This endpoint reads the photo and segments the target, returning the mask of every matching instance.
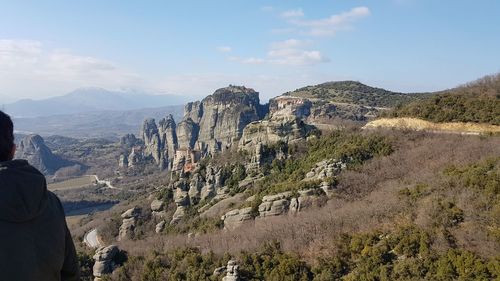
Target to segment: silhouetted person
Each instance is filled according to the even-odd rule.
[[[25,160],[13,160],[16,148],[14,143],[13,124],[9,116],[0,111],[0,280],[17,281],[40,281],[79,280],[79,268],[74,245],[65,221],[65,216],[63,208],[58,198],[53,193],[48,191],[45,177]]]

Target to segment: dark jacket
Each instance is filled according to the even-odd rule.
[[[0,280],[13,281],[42,281],[79,280],[79,268],[74,245],[66,224],[64,211],[58,197],[47,190],[45,177],[25,160],[14,160],[0,163]]]

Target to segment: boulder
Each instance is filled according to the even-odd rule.
[[[163,210],[164,206],[164,204],[163,200],[162,200],[157,199],[153,200],[150,206],[152,211],[154,212],[158,212]]]
[[[134,217],[131,218],[123,219],[122,224],[120,227],[119,232],[118,241],[120,241],[132,237],[135,229],[136,223],[136,218]]]
[[[218,267],[214,270],[213,275],[214,276],[219,276],[223,274],[226,270],[226,266],[221,266],[223,267]]]
[[[236,261],[232,260],[229,260],[227,265],[226,268],[226,276],[221,280],[226,281],[238,281],[240,280],[239,275],[239,265],[237,265]]]
[[[129,209],[123,213],[122,213],[121,217],[125,219],[134,218],[138,217],[141,213],[141,212],[140,208],[136,207],[134,207]]]
[[[253,218],[252,214],[252,210],[251,206],[246,208],[233,210],[228,212],[220,218],[223,220],[225,229],[233,230],[241,225],[246,221],[252,220]]]
[[[171,221],[170,224],[175,224],[181,220],[184,216],[185,215],[186,207],[184,206],[178,206],[175,212],[174,213]]]
[[[155,232],[158,233],[162,232],[164,229],[166,225],[166,221],[163,220],[157,224],[155,228]]]
[[[260,205],[259,206],[259,215],[260,217],[264,217],[282,215],[288,212],[288,208],[291,202],[287,199],[280,199],[278,200],[268,202],[264,202]]]
[[[102,277],[103,275],[112,273],[117,266],[115,262],[115,258],[119,252],[119,248],[115,245],[111,245],[106,247],[102,247],[98,249],[93,257],[95,261],[93,268],[93,274],[96,279]]]

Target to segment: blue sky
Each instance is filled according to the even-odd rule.
[[[102,87],[110,89],[133,89],[155,93],[184,95],[192,99],[201,98],[228,84],[246,85],[260,92],[263,100],[302,86],[335,80],[357,80],[370,85],[406,92],[439,90],[451,87],[500,71],[500,0],[380,0],[257,1],[230,0],[218,1],[117,1],[112,0],[60,1],[0,1],[0,97],[3,103],[22,98],[41,98],[63,94],[80,87]]]

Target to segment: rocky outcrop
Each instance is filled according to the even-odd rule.
[[[243,87],[233,86],[228,87],[217,90],[211,95],[202,100],[198,108],[188,105],[187,108],[192,108],[196,112],[186,111],[186,116],[201,116],[198,123],[200,129],[196,149],[206,150],[209,143],[213,141],[217,142],[222,150],[235,144],[240,137],[245,126],[250,123],[260,119],[259,112],[260,103],[258,93],[251,89]]]
[[[150,205],[150,207],[153,212],[157,212],[162,211],[164,206],[164,202],[162,200],[156,199],[155,200],[154,199]]]
[[[299,118],[289,119],[291,118],[286,118],[282,119],[270,119],[251,123],[245,128],[241,139],[239,143],[241,149],[251,151],[256,148],[257,145],[268,145],[280,142],[290,144],[306,138],[309,134],[316,129],[312,126],[305,124],[303,120]]]
[[[131,148],[137,145],[141,145],[142,143],[143,142],[139,139],[133,134],[126,134],[120,138],[120,146],[126,148]]]
[[[304,208],[308,206],[317,204],[320,200],[322,196],[322,191],[315,188],[310,189],[300,190],[298,192],[298,196],[293,196],[292,192],[285,192],[273,195],[264,196],[261,203],[258,208],[259,212],[258,218],[263,218],[281,215],[290,214],[294,214],[300,211]]]
[[[143,154],[146,157],[151,157],[157,164],[162,165],[160,161],[162,159],[161,154],[162,156],[162,150],[159,133],[156,123],[154,119],[146,119],[143,124],[142,133],[142,138],[145,144]]]
[[[136,147],[132,148],[131,152],[128,157],[127,160],[128,167],[134,167],[143,162],[144,156],[143,158],[142,148],[140,147]]]
[[[221,170],[209,165],[206,169],[206,181],[200,192],[201,200],[209,199],[216,196],[217,192],[217,188],[222,187],[222,185]]]
[[[342,170],[347,168],[347,164],[341,161],[334,159],[326,159],[315,164],[311,171],[306,174],[304,181],[321,181],[321,187],[328,196],[334,187],[331,182],[334,176],[338,175]]]
[[[245,127],[250,123],[261,119],[264,113],[260,104],[258,93],[251,89],[238,86],[230,86],[218,90],[201,101],[186,104],[183,118],[177,125],[171,115],[161,120],[156,124],[154,119],[145,119],[142,130],[143,150],[139,152],[144,159],[149,159],[161,167],[175,171],[191,169],[201,157],[229,148],[233,145],[237,145]],[[126,162],[124,157],[120,161],[120,166],[132,166],[131,155],[129,155]],[[123,139],[124,144],[133,142],[132,137],[127,135]],[[134,156],[136,160],[140,160],[138,150],[136,150]]]
[[[228,212],[220,218],[224,223],[224,228],[226,229],[233,230],[238,227],[242,225],[245,221],[249,221],[253,219],[252,213],[252,209],[251,207],[247,207],[247,208],[240,209],[236,209]]]
[[[292,118],[290,119],[299,118],[305,118],[309,116],[311,112],[312,102],[307,99],[302,98],[298,97],[286,96],[280,96],[270,100],[269,107],[269,114],[275,118]]]
[[[154,199],[150,205],[153,217],[160,219],[164,219],[166,216],[166,211],[164,210],[165,204],[164,200]]]
[[[324,102],[315,102],[311,108],[311,112],[310,113],[305,120],[308,124],[313,124],[317,125],[324,124],[331,124],[335,122],[340,120],[361,121],[365,121],[378,115],[380,111],[379,109],[371,107],[353,104],[347,104]]]
[[[129,166],[128,159],[127,155],[120,155],[119,162],[119,168],[128,168]]]
[[[240,280],[239,273],[239,265],[237,265],[236,261],[232,260],[229,260],[226,269],[226,276],[221,280],[226,281],[238,281]]]
[[[174,213],[171,221],[170,224],[174,224],[181,220],[184,216],[187,208],[190,204],[190,199],[188,193],[188,185],[186,181],[184,180],[180,180],[175,183],[174,190],[174,201],[177,207],[175,212]]]
[[[138,217],[141,215],[141,211],[139,208],[135,207],[124,212],[121,216],[123,218],[122,223],[121,227],[120,225],[118,240],[119,241],[133,237],[134,232],[136,225]]]
[[[120,251],[118,247],[114,245],[111,245],[106,247],[102,247],[98,249],[93,257],[95,261],[93,268],[93,276],[96,278],[93,280],[98,281],[102,279],[100,278],[107,274],[111,274],[115,269],[118,266],[115,260]]]
[[[259,212],[259,217],[263,218],[264,217],[282,215],[287,213],[290,205],[291,192],[285,192],[280,194],[264,196],[261,203],[258,208]]]
[[[162,232],[165,229],[166,225],[166,221],[163,220],[161,221],[157,224],[156,224],[155,228],[155,232],[158,233]]]
[[[201,198],[201,191],[204,185],[203,177],[199,174],[201,173],[195,172],[192,177],[189,185],[189,189],[188,194],[192,202],[195,203],[199,202]]]
[[[75,165],[75,163],[65,160],[58,156],[53,154],[51,150],[46,145],[43,138],[38,135],[33,134],[27,136],[21,141],[17,147],[15,158],[20,159],[25,159],[32,165],[45,175],[53,175],[59,168]]]
[[[259,145],[268,145],[280,142],[288,144],[304,139],[316,129],[312,126],[307,124],[303,121],[310,113],[312,103],[307,99],[283,96],[271,100],[269,107],[269,118],[249,124],[244,130],[239,143],[241,149],[253,152],[254,149],[259,149]]]

